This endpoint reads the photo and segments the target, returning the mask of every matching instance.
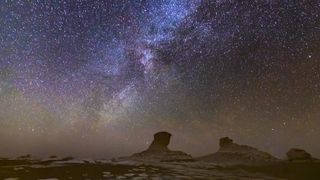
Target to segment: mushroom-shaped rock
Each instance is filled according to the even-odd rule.
[[[225,147],[230,145],[233,144],[233,140],[228,137],[224,137],[220,139],[219,142],[220,147]]]
[[[170,142],[171,134],[167,132],[159,132],[155,134],[154,135],[154,139],[148,149],[139,153],[133,154],[132,156],[128,157],[120,158],[120,160],[126,160],[147,161],[156,161],[164,162],[185,161],[193,161],[193,160],[192,156],[188,154],[181,151],[173,151],[168,148],[168,146]]]
[[[270,163],[279,160],[268,153],[261,151],[253,147],[245,145],[240,145],[236,143],[234,143],[232,139],[228,137],[224,137],[220,139],[219,144],[219,149],[216,153],[210,154],[206,156],[200,157],[199,160],[213,162],[219,164],[253,164]]]
[[[171,134],[167,132],[159,132],[155,134],[154,135],[154,139],[150,146],[149,146],[148,150],[153,151],[163,151],[168,150],[168,146],[170,142]]]
[[[289,150],[286,154],[287,156],[289,161],[305,160],[311,160],[313,159],[311,155],[307,152],[305,150],[296,148],[293,148]]]

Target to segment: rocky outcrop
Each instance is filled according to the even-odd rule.
[[[168,148],[168,146],[170,142],[171,134],[167,132],[159,132],[155,134],[154,135],[154,139],[148,149],[142,152],[134,154],[130,157],[120,158],[120,160],[126,160],[147,161],[155,161],[166,162],[185,161],[193,161],[193,160],[192,156],[188,154],[181,151],[173,151]]]
[[[199,160],[204,161],[213,162],[219,164],[253,164],[270,163],[278,161],[279,160],[268,153],[264,152],[250,146],[244,145],[240,145],[238,144],[233,142],[233,140],[228,137],[225,137],[220,139],[219,146],[220,146],[219,150],[215,153],[205,156],[198,158]]]
[[[286,154],[289,161],[307,161],[314,160],[316,159],[312,157],[309,153],[302,149],[294,148],[293,148],[289,150]]]
[[[150,146],[149,146],[148,150],[151,151],[165,151],[169,150],[168,147],[168,146],[170,142],[171,134],[167,132],[159,132],[155,134],[154,135],[154,139]]]

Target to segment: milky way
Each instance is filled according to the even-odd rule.
[[[13,155],[27,153],[46,155],[54,153],[66,155],[107,157],[121,155],[143,149],[150,141],[154,132],[160,130],[166,130],[173,133],[172,148],[181,149],[196,155],[212,152],[217,148],[217,140],[222,136],[229,136],[244,144],[254,145],[281,157],[288,148],[301,147],[319,156],[320,148],[318,141],[320,134],[320,52],[320,2],[316,0],[298,2],[270,0],[256,1],[210,0],[191,0],[83,1],[0,1],[0,140],[5,146],[0,148],[0,153],[4,155]]]

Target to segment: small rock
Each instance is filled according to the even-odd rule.
[[[142,173],[138,175],[141,177],[147,177],[149,176],[145,173]]]
[[[25,168],[21,167],[14,167],[15,172],[16,171],[23,170]]]
[[[136,174],[130,173],[125,174],[123,175],[126,176],[131,177],[135,175]]]
[[[115,178],[120,179],[126,179],[126,177],[124,176],[118,176]]]

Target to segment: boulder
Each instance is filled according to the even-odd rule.
[[[278,161],[279,160],[268,153],[261,151],[253,147],[245,145],[240,145],[236,143],[234,143],[232,139],[228,137],[224,137],[220,139],[219,144],[219,150],[215,153],[211,154],[198,158],[198,159],[202,161],[213,162],[219,164],[233,165],[236,164],[255,164],[270,163]]]
[[[155,134],[154,133],[154,137],[153,141],[147,150],[131,155],[133,156],[121,158],[118,160],[125,160],[146,161],[153,161],[166,162],[189,161],[193,161],[193,160],[192,156],[184,152],[180,151],[174,151],[169,149],[168,146],[170,142],[171,134],[167,132],[159,132]]]
[[[306,150],[295,148],[293,148],[289,150],[286,154],[289,161],[307,160],[313,160],[312,155],[305,151]]]

